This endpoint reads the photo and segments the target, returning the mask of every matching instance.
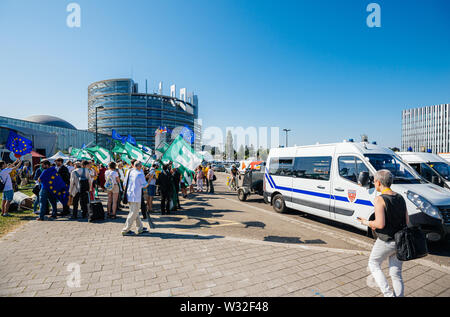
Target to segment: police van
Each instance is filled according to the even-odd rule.
[[[418,152],[399,152],[398,155],[407,163],[412,167],[424,178],[428,181],[445,188],[450,189],[450,164],[443,158],[437,155],[432,153]]]
[[[343,142],[343,143],[271,149],[267,161],[263,187],[265,201],[270,202],[275,211],[281,213],[290,208],[350,225],[368,232],[368,236],[376,236],[373,232],[356,220],[357,217],[374,220],[374,198],[378,195],[374,187],[373,177],[377,170],[386,169],[390,170],[394,176],[392,190],[404,196],[406,202],[411,224],[420,226],[430,241],[440,241],[450,232],[450,192],[425,180],[413,169],[391,150],[365,142],[361,143]]]

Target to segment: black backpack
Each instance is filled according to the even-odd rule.
[[[85,169],[83,169],[83,175],[80,176],[78,173],[76,173],[77,177],[81,180],[79,180],[80,186],[80,193],[88,192],[90,191],[89,180],[85,175]],[[84,176],[84,178],[81,177]]]

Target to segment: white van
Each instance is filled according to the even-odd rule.
[[[444,159],[449,163],[450,163],[450,153],[439,153],[438,156]]]
[[[363,143],[344,142],[344,143],[271,149],[266,166],[264,184],[264,197],[266,201],[272,204],[275,211],[284,212],[287,207],[351,225],[365,231],[369,231],[367,227],[360,224],[355,218],[359,217],[374,220],[374,208],[373,203],[376,193],[373,183],[373,176],[377,170],[386,169],[390,170],[395,177],[392,189],[404,196],[412,225],[419,225],[426,234],[429,241],[438,241],[444,238],[450,231],[450,192],[423,179],[408,165],[403,162],[393,151],[373,144]],[[368,234],[373,235],[370,229]]]
[[[397,154],[407,163],[412,167],[424,178],[428,181],[445,188],[450,189],[450,166],[448,162],[443,158],[437,155],[432,153],[416,152],[398,152]]]

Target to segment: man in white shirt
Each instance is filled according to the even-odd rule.
[[[73,165],[74,164],[70,161],[69,160],[66,164],[66,166],[69,172],[70,175],[75,168]]]
[[[0,182],[4,185],[3,189],[2,206],[2,211],[1,216],[9,216],[8,212],[9,210],[10,204],[14,196],[14,192],[10,175],[12,171],[19,168],[22,162],[22,161],[18,159],[12,164],[7,165],[5,161],[0,161]]]
[[[128,198],[129,207],[130,211],[125,224],[125,228],[121,231],[123,236],[135,234],[131,230],[133,223],[136,222],[136,226],[138,230],[138,234],[145,233],[149,231],[144,227],[139,215],[140,208],[141,204],[142,194],[142,189],[147,188],[148,184],[146,181],[144,173],[142,171],[142,163],[137,160],[134,164],[134,168],[129,171],[124,185],[127,189],[126,194]]]

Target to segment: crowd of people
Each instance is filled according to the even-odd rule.
[[[180,191],[183,198],[195,192],[203,192],[214,193],[214,181],[216,177],[210,164],[205,164],[198,167],[193,173],[185,171],[183,176],[180,169],[175,167],[172,162],[161,166],[156,162],[149,168],[143,166],[141,162],[133,160],[128,164],[122,161],[112,162],[106,167],[93,161],[69,161],[65,163],[61,157],[53,162],[44,159],[32,169],[29,162],[24,163],[20,160],[10,164],[0,161],[0,186],[4,178],[5,184],[3,192],[2,215],[8,216],[8,208],[17,188],[17,182],[28,183],[34,180],[35,184],[33,191],[35,197],[33,209],[38,221],[51,220],[55,219],[59,216],[68,217],[72,219],[88,218],[89,212],[89,203],[98,200],[100,190],[107,194],[106,217],[110,219],[116,219],[118,213],[127,203],[130,209],[123,234],[129,234],[131,225],[135,222],[139,233],[145,230],[140,220],[139,211],[145,220],[154,209],[154,197],[160,195],[160,210],[162,215],[167,215],[174,211],[182,208],[180,200]],[[51,173],[54,168],[68,188],[68,200],[62,203],[62,211],[58,212],[57,204],[58,200],[56,196],[41,183],[47,173]]]

